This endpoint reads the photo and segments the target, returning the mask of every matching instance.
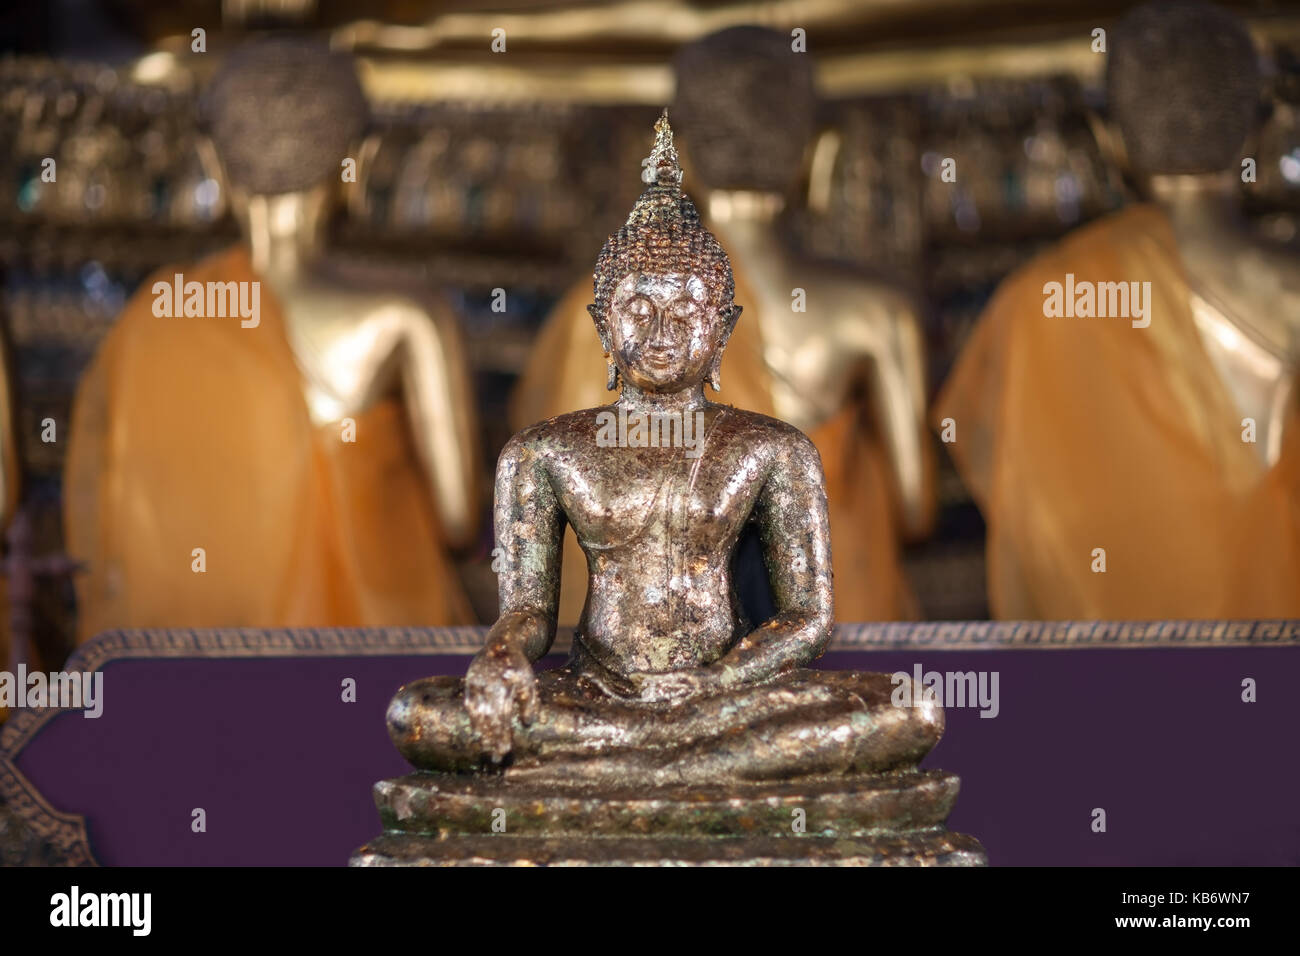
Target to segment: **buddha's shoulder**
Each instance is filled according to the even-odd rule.
[[[756,454],[789,455],[818,455],[815,446],[803,432],[787,422],[759,413],[726,405],[711,405],[704,411],[699,436],[706,446],[742,446]],[[531,425],[516,433],[506,445],[503,455],[518,458],[548,457],[599,445],[603,434],[619,426],[619,412],[614,404],[570,412]]]
[[[566,449],[595,443],[597,434],[604,425],[604,416],[616,414],[612,406],[603,406],[566,413],[532,424],[515,433],[503,449],[502,456],[527,457],[544,456]]]
[[[731,406],[718,406],[720,412],[717,416],[709,437],[731,442],[747,442],[756,450],[779,454],[817,455],[816,447],[804,432],[788,422],[756,412]]]

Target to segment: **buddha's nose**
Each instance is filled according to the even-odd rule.
[[[663,338],[664,324],[664,311],[656,306],[651,313],[649,325],[649,342],[652,344],[661,344]]]

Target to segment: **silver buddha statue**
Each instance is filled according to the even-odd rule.
[[[511,758],[506,774],[605,781],[697,782],[890,768],[918,761],[937,741],[943,727],[941,707],[894,708],[889,675],[807,671],[806,666],[826,649],[833,622],[830,542],[820,458],[809,440],[792,425],[706,399],[705,384],[717,381],[723,349],[739,316],[729,259],[680,188],[681,173],[665,112],[647,168],[654,180],[598,257],[591,313],[621,392],[614,411],[668,426],[669,441],[654,447],[601,447],[603,408],[586,409],[539,423],[514,436],[501,454],[496,479],[495,529],[506,563],[499,580],[500,616],[464,679],[433,678],[404,687],[391,706],[388,725],[400,751],[418,767],[456,771]],[[571,524],[588,559],[588,596],[567,667],[534,675],[532,665],[548,652],[555,637],[562,533]],[[751,517],[760,524],[778,614],[756,629],[743,617],[731,583],[731,561],[742,530]],[[703,421],[696,450],[671,442],[674,423]],[[761,724],[765,731],[737,739],[736,730]]]
[[[679,838],[709,817],[715,830],[747,825],[738,805],[780,814],[785,801],[822,799],[829,792],[859,809],[853,834],[888,825],[875,802],[881,787],[906,789],[917,818],[945,812],[954,795],[908,775],[943,733],[943,710],[934,699],[895,707],[896,676],[809,669],[830,640],[834,611],[827,507],[820,458],[807,436],[785,422],[708,400],[705,387],[717,387],[722,353],[740,315],[727,254],[679,187],[682,175],[665,111],[643,177],[649,183],[623,227],[605,243],[596,266],[591,314],[620,396],[611,406],[574,411],[530,426],[510,439],[498,462],[495,496],[495,538],[506,559],[500,575],[500,615],[464,678],[432,677],[404,686],[389,705],[388,728],[398,750],[426,774],[377,786],[377,797],[390,825],[440,833],[470,827],[464,841],[385,838],[359,852],[356,862],[473,862],[485,854],[498,862],[707,858],[777,854],[843,856],[847,843],[790,841],[766,848]],[[587,599],[566,666],[537,673],[533,669],[555,640],[563,533],[571,525],[588,561]],[[743,526],[751,520],[759,527],[777,613],[758,627],[744,619],[730,569]],[[981,862],[979,844],[931,829],[896,851],[912,861]],[[520,808],[516,825],[553,828],[521,843],[472,834],[476,812],[505,804]],[[610,439],[613,418],[658,426],[658,440]],[[649,842],[585,841],[574,826],[588,833],[605,828],[651,836]],[[873,843],[863,856],[895,853]]]

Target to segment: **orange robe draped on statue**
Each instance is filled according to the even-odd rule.
[[[317,427],[309,418],[300,377],[275,299],[262,284],[259,325],[243,329],[238,318],[154,316],[152,282],[183,272],[185,281],[255,281],[245,249],[239,247],[185,268],[164,268],[136,293],[106,338],[77,390],[65,484],[65,520],[70,553],[88,566],[78,580],[79,639],[116,627],[232,627],[453,625],[472,622],[470,607],[444,550],[427,482],[415,456],[403,407],[396,398],[381,401],[355,416],[355,441],[345,441],[343,422]],[[195,572],[200,547],[206,570]]]
[[[899,560],[896,502],[885,452],[861,407],[851,402],[809,434],[821,456],[826,477],[837,620],[846,621],[889,620],[915,617],[915,602],[903,576]],[[570,289],[552,311],[535,344],[511,402],[511,426],[516,430],[559,414],[610,403],[614,396],[606,388],[607,367],[587,306],[592,300],[591,282],[580,282]],[[770,416],[774,415],[769,371],[764,360],[760,328],[754,316],[742,313],[723,356],[720,391],[713,400]],[[563,627],[577,624],[586,596],[586,560],[571,528],[566,530],[559,621]],[[743,278],[737,270],[735,300],[743,308],[755,298],[746,294]]]
[[[1005,280],[983,314],[932,411],[935,424],[950,416],[956,422],[956,441],[948,447],[986,518],[990,605],[997,617],[1017,619],[1300,617],[1300,420],[1292,403],[1280,460],[1270,468],[1243,439],[1243,418],[1210,363],[1191,312],[1188,284],[1172,230],[1158,206],[1134,206],[1085,227]],[[1065,283],[1067,272],[1079,282],[1151,282],[1148,328],[1134,328],[1129,318],[1045,317],[1045,283]],[[1094,571],[1094,549],[1104,549],[1105,572]]]

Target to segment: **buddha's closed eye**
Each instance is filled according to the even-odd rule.
[[[688,294],[681,294],[660,305],[644,295],[638,295],[627,300],[624,304],[624,312],[636,320],[648,320],[657,316],[666,319],[678,321],[689,321],[700,312],[700,305]]]
[[[637,318],[648,318],[654,314],[655,308],[652,302],[645,296],[638,295],[628,300],[625,304],[625,308],[628,314]]]

